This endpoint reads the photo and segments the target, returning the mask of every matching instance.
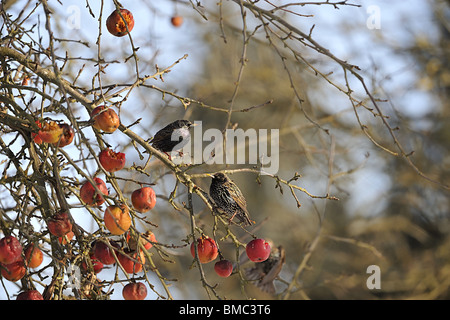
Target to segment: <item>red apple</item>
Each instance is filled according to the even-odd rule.
[[[131,218],[129,214],[129,210],[127,206],[123,204],[119,205],[121,206],[116,205],[112,205],[107,207],[104,214],[104,222],[107,229],[114,235],[120,235],[126,232],[130,227],[132,222]]]
[[[70,220],[69,215],[67,212],[62,211],[55,214],[47,221],[47,225],[50,232],[52,234],[57,237],[61,237],[72,231],[72,224]]]
[[[0,263],[5,264],[10,264],[17,261],[22,258],[21,257],[21,256],[23,249],[19,241],[13,236],[6,236],[0,240]]]
[[[100,192],[100,194],[96,192],[96,191],[92,184],[87,180],[80,189],[80,196],[85,204],[95,206],[99,206],[105,202],[103,195],[109,195],[108,190],[104,181],[98,177],[92,178]]]
[[[154,190],[150,187],[143,187],[132,192],[131,199],[134,208],[138,211],[142,213],[144,213],[154,208],[154,207],[156,203],[156,196]]]
[[[132,282],[128,284],[123,288],[122,294],[125,300],[143,300],[146,298],[147,294],[147,290],[145,284],[144,284],[140,282],[134,283],[136,282]]]
[[[60,237],[58,237],[58,242],[62,244],[62,245],[66,245],[67,244],[72,240],[74,236],[74,232],[72,230],[70,231],[64,235]]]
[[[24,291],[18,294],[16,300],[44,300],[42,295],[36,290],[27,290],[29,291]]]
[[[202,237],[197,239],[197,245],[198,257],[201,263],[207,263],[215,259],[218,255],[218,249],[216,244],[214,240],[206,236],[202,236]],[[193,241],[190,248],[191,254],[195,259],[195,245]]]
[[[29,83],[30,77],[28,76],[24,76],[22,80],[22,86],[27,86]]]
[[[118,152],[117,153],[112,150],[108,148],[101,151],[99,155],[99,160],[102,166],[106,171],[111,172],[115,172],[120,170],[124,168],[126,162],[126,158],[124,153]]]
[[[59,147],[60,148],[64,147],[72,143],[74,136],[74,132],[73,128],[69,125],[65,123],[61,124],[59,124],[59,125],[62,130],[62,135],[58,145],[58,141],[52,144]]]
[[[46,121],[41,123],[41,128],[38,132],[38,135],[42,142],[47,143],[57,143],[62,135],[63,135],[63,130],[57,122],[53,121]]]
[[[155,236],[153,232],[149,231],[146,231],[141,237],[141,241],[143,244],[145,249],[148,250],[154,245],[151,243],[156,243],[157,241]]]
[[[101,130],[105,132],[110,133],[114,132],[120,125],[120,121],[119,117],[115,111],[111,108],[107,108],[107,107],[103,105],[97,107],[93,110],[91,114],[91,118],[94,122],[92,126],[98,130]]]
[[[36,268],[40,266],[43,261],[43,253],[38,246],[32,243],[25,248],[25,257],[26,263],[29,268]]]
[[[145,263],[145,255],[142,250],[138,249],[138,251],[130,250],[125,250],[124,253],[126,254],[119,253],[118,258],[119,261],[124,270],[128,273],[131,274],[140,272],[143,268],[143,263]],[[139,255],[136,253],[139,252]]]
[[[26,273],[25,261],[22,258],[17,261],[10,264],[2,264],[0,268],[1,270],[1,275],[6,279],[10,281],[14,282],[18,281],[23,278]]]
[[[146,231],[144,234],[140,234],[139,239],[142,244],[146,250],[148,250],[153,246],[152,242],[153,243],[157,242],[154,233],[150,231]],[[128,244],[128,245],[131,249],[136,250],[140,248],[138,245],[137,240],[137,235],[136,237],[132,237],[128,232],[126,237]]]
[[[216,262],[214,266],[214,269],[217,274],[222,277],[229,277],[231,274],[233,270],[233,266],[231,262],[228,260],[221,260],[217,262]]]
[[[251,241],[246,245],[246,252],[249,259],[254,262],[261,262],[266,260],[269,256],[271,252],[271,249],[270,244],[263,239],[255,239]]]
[[[178,15],[171,17],[171,22],[173,26],[178,27],[180,27],[182,25],[183,21],[183,17]]]
[[[106,265],[110,265],[115,263],[116,261],[114,254],[118,255],[118,253],[115,249],[114,252],[107,244],[102,241],[96,241],[94,245],[94,255],[102,264]],[[113,241],[109,241],[110,245],[115,248],[120,248],[120,247],[117,243]]]
[[[125,9],[120,9],[120,13],[116,10],[114,10],[106,20],[106,25],[109,32],[113,35],[119,37],[125,36],[127,33],[127,26],[130,33],[134,26],[134,19],[132,14],[129,10]],[[120,15],[121,14],[123,16],[123,20]]]
[[[101,272],[104,266],[93,253],[91,253],[88,259],[90,259],[94,273],[98,273]],[[89,270],[88,269],[88,265],[86,261],[83,261],[81,264],[81,268],[85,271]]]
[[[32,131],[31,136],[33,139],[33,141],[37,144],[42,144],[43,142],[39,135],[38,134],[38,133],[33,132]],[[39,120],[36,120],[35,122],[38,127],[38,128],[42,128],[42,125]]]

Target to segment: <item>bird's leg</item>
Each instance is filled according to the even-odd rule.
[[[238,210],[235,210],[235,211],[231,217],[231,218],[228,219],[229,224],[231,224],[231,223],[233,219],[237,213]]]
[[[167,155],[169,160],[172,161],[171,155],[167,152],[162,152]]]

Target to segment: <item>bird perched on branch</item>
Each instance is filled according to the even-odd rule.
[[[190,131],[191,128],[196,125],[188,120],[176,120],[158,131],[153,138],[151,142],[152,146],[162,152],[168,155],[169,152],[181,150],[189,141],[191,136]]]
[[[223,173],[218,173],[209,176],[213,177],[210,187],[210,195],[218,211],[228,216],[230,223],[235,218],[237,219],[239,224],[250,225],[253,223],[250,219],[245,198],[240,190],[237,186],[228,176]]]

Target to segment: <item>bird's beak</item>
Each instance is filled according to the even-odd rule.
[[[193,123],[192,122],[191,127],[196,126],[199,124],[197,123]]]
[[[210,174],[205,174],[208,176],[212,178],[214,178],[214,175]]]

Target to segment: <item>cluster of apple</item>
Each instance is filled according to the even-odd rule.
[[[41,265],[43,258],[43,253],[37,246],[31,243],[24,250],[18,239],[11,235],[0,238],[0,268],[2,277],[13,282],[18,281],[25,276],[27,268],[36,268]],[[42,296],[35,290],[29,290],[29,291],[22,292],[21,300],[29,295],[33,297],[33,300],[43,300]]]
[[[8,235],[0,240],[0,267],[2,277],[10,281],[15,282],[21,280],[25,275],[28,268],[37,268],[43,263],[43,253],[39,247],[39,246],[34,243],[29,243],[24,250],[18,239],[12,235]],[[49,232],[58,237],[59,243],[66,244],[68,240],[66,230],[71,229],[72,225],[68,219],[67,213],[58,213],[51,218],[48,222]],[[27,290],[18,295],[17,300],[43,300],[42,295],[36,290]],[[73,234],[69,237],[73,237]]]
[[[90,260],[94,272],[99,273],[105,265],[112,265],[118,262],[123,270],[129,274],[136,274],[142,271],[145,260],[145,255],[143,250],[149,250],[156,241],[156,239],[153,233],[149,231],[139,236],[140,245],[128,232],[126,235],[127,245],[122,248],[119,243],[113,240],[96,240],[93,245],[93,249],[90,255]],[[144,300],[147,294],[145,285],[142,283],[132,281],[122,289],[123,297],[127,300]],[[85,262],[81,266],[83,270],[87,270],[89,268]]]
[[[195,252],[197,249],[198,258],[201,264],[210,262],[216,259],[219,254],[216,242],[211,238],[203,234],[201,237],[197,239],[197,245],[193,242],[190,248],[191,255],[195,258]],[[263,262],[270,256],[271,250],[270,244],[263,239],[258,238],[250,241],[246,246],[246,254],[249,259],[254,262]],[[231,261],[222,258],[214,264],[214,269],[217,274],[222,277],[227,277],[231,275],[233,271],[233,265]]]
[[[145,260],[145,255],[128,231],[131,226],[131,219],[129,208],[124,204],[107,206],[104,212],[103,221],[106,228],[112,235],[120,235],[127,233],[127,246],[123,250],[116,241],[96,241],[90,254],[90,264],[95,273],[101,272],[104,265],[110,265],[119,262],[124,271],[131,274],[142,271]],[[30,246],[25,252],[25,261],[22,256],[22,247],[15,237],[10,236],[4,238],[0,243],[0,257],[1,269],[3,277],[11,281],[19,281],[26,273],[26,266],[34,268],[42,263],[43,254],[37,246]],[[51,120],[36,121],[39,131],[32,134],[33,141],[38,144],[47,143],[59,147],[64,147],[73,142],[74,132],[71,126]],[[89,206],[98,207],[105,203],[105,198],[108,194],[108,189],[105,182],[100,177],[94,177],[91,181],[87,181],[80,187],[80,197],[84,204]],[[74,235],[72,223],[67,212],[59,211],[47,220],[47,226],[50,233],[58,238],[59,242],[64,245],[71,241]],[[102,105],[95,108],[90,115],[93,128],[106,133],[113,133],[120,125],[120,118],[113,109]],[[142,187],[132,192],[131,201],[134,209],[142,213],[152,210],[156,203],[156,196],[154,190],[150,187]],[[124,168],[126,161],[125,154],[106,148],[99,153],[98,160],[105,171],[112,173]],[[132,282],[123,288],[123,294],[126,299],[144,299],[146,294],[146,289],[144,284]],[[146,250],[150,249],[156,240],[154,234],[148,231],[140,236],[142,247]],[[42,296],[35,289],[20,293],[17,299],[38,299]],[[88,270],[87,262],[82,262],[81,266],[83,270]]]
[[[121,235],[127,233],[127,244],[123,250],[116,241],[94,241],[90,255],[90,265],[95,273],[101,272],[104,265],[110,265],[118,262],[124,271],[131,274],[137,273],[141,271],[145,262],[145,256],[141,248],[148,250],[156,240],[153,233],[149,232],[138,236],[143,246],[139,246],[128,231],[132,222],[129,209],[125,204],[116,204],[107,206],[104,212],[103,221],[106,229],[113,235]],[[20,242],[15,237],[7,236],[0,243],[0,253],[1,273],[4,278],[14,282],[20,280],[26,273],[26,267],[36,268],[42,262],[43,254],[38,246],[30,246],[23,252]],[[36,144],[46,143],[61,148],[71,144],[74,138],[74,130],[70,125],[49,119],[36,120],[37,131],[33,132],[31,137]],[[98,177],[94,177],[83,184],[80,189],[80,198],[85,205],[99,207],[105,202],[105,198],[108,194],[108,189],[104,181]],[[95,108],[90,115],[92,126],[101,132],[112,133],[120,127],[120,119],[116,112],[110,107],[102,105]],[[50,233],[58,238],[59,242],[64,245],[71,241],[74,236],[72,225],[68,212],[61,211],[54,214],[47,222],[47,226]],[[123,8],[120,12],[116,10],[108,17],[106,24],[109,31],[116,36],[120,37],[125,35],[133,29],[134,21],[132,13]],[[142,213],[149,211],[156,205],[156,195],[151,187],[142,187],[132,192],[131,201],[134,209]],[[126,161],[125,154],[108,148],[101,151],[97,157],[104,170],[111,173],[123,169]],[[132,282],[123,288],[123,294],[126,299],[144,299],[146,294],[145,284]],[[30,290],[21,293],[17,299],[31,299],[42,298],[37,290]],[[182,19],[174,19],[173,25],[181,25]],[[88,270],[88,265],[84,260],[81,265],[83,270]]]
[[[145,260],[145,255],[142,249],[149,250],[156,239],[153,233],[148,231],[140,236],[141,247],[128,231],[132,222],[129,210],[126,204],[115,204],[107,206],[104,212],[103,221],[106,228],[112,235],[122,235],[126,233],[127,245],[124,249],[114,240],[104,241],[96,240],[90,257],[94,272],[98,273],[102,270],[104,265],[111,265],[118,262],[123,270],[131,275],[142,271]],[[87,181],[80,187],[80,198],[87,205],[98,207],[105,202],[104,196],[108,196],[108,190],[106,184],[101,178],[95,177],[91,182]],[[112,134],[120,125],[120,119],[113,109],[103,106],[99,106],[92,111],[91,118],[95,129]],[[152,210],[156,203],[156,195],[152,187],[142,187],[133,191],[131,195],[131,201],[134,209],[142,213]],[[101,166],[108,172],[113,173],[124,168],[126,161],[125,154],[108,148],[101,151],[98,157]],[[146,286],[142,283],[131,282],[123,288],[123,297],[128,300],[143,300],[146,296]]]
[[[74,138],[74,131],[72,127],[65,123],[59,123],[53,120],[44,120],[42,121],[36,120],[36,124],[39,129],[37,133],[33,131],[32,135],[33,141],[38,144],[47,143],[61,148],[71,144]],[[93,127],[107,133],[112,133],[120,126],[120,119],[116,112],[112,109],[102,105],[95,108],[91,114],[91,119],[93,123]]]
[[[116,203],[107,206],[104,212],[103,219],[104,226],[112,236],[119,236],[124,235],[124,246],[110,238],[97,239],[93,242],[88,259],[81,263],[82,270],[97,273],[101,272],[105,265],[119,264],[121,269],[130,274],[135,274],[141,272],[145,263],[145,255],[143,250],[149,250],[157,240],[150,230],[143,234],[136,234],[130,231],[132,220],[128,206],[123,203]],[[26,268],[36,268],[42,263],[43,254],[37,245],[30,243],[24,251],[19,241],[13,236],[7,236],[0,240],[0,267],[2,276],[11,281],[19,281],[26,273]],[[33,141],[38,144],[47,143],[60,148],[70,145],[74,138],[74,129],[68,124],[46,119],[41,121],[35,121],[39,131],[32,133]],[[106,183],[100,177],[93,177],[82,184],[79,197],[86,206],[99,207],[105,203],[108,190]],[[59,211],[47,220],[47,226],[50,233],[57,238],[62,245],[68,244],[74,236],[72,221],[68,212]],[[96,130],[107,133],[112,133],[120,127],[120,119],[116,112],[110,107],[103,105],[96,107],[90,114],[92,125]],[[134,28],[134,21],[132,13],[124,8],[113,12],[105,22],[109,33],[121,38]],[[190,251],[193,257],[198,257],[200,263],[204,264],[215,260],[219,255],[219,250],[215,241],[207,235],[203,235],[190,245]],[[131,202],[135,210],[141,213],[147,212],[155,207],[156,197],[154,190],[150,187],[142,187],[133,191],[131,195]],[[102,168],[107,172],[112,173],[123,169],[126,162],[125,154],[105,148],[98,155],[98,160]],[[251,261],[258,262],[266,261],[271,253],[270,245],[263,239],[255,239],[246,244],[246,254]],[[121,289],[123,297],[127,300],[143,300],[147,295],[147,289],[144,283],[131,281]],[[220,261],[215,262],[214,269],[220,277],[229,277],[233,271],[233,263],[229,260],[223,258],[220,253]],[[29,290],[18,294],[17,300],[43,300],[42,296],[37,290]],[[173,26],[180,27],[183,21],[181,16],[175,16],[170,19]]]
[[[45,121],[41,122],[37,119],[36,124],[40,130],[36,133],[32,133],[32,137],[34,142],[38,144],[47,143],[57,146],[61,148],[66,146],[72,143],[74,136],[74,132],[73,128],[69,125],[65,123],[58,123],[55,121]]]

